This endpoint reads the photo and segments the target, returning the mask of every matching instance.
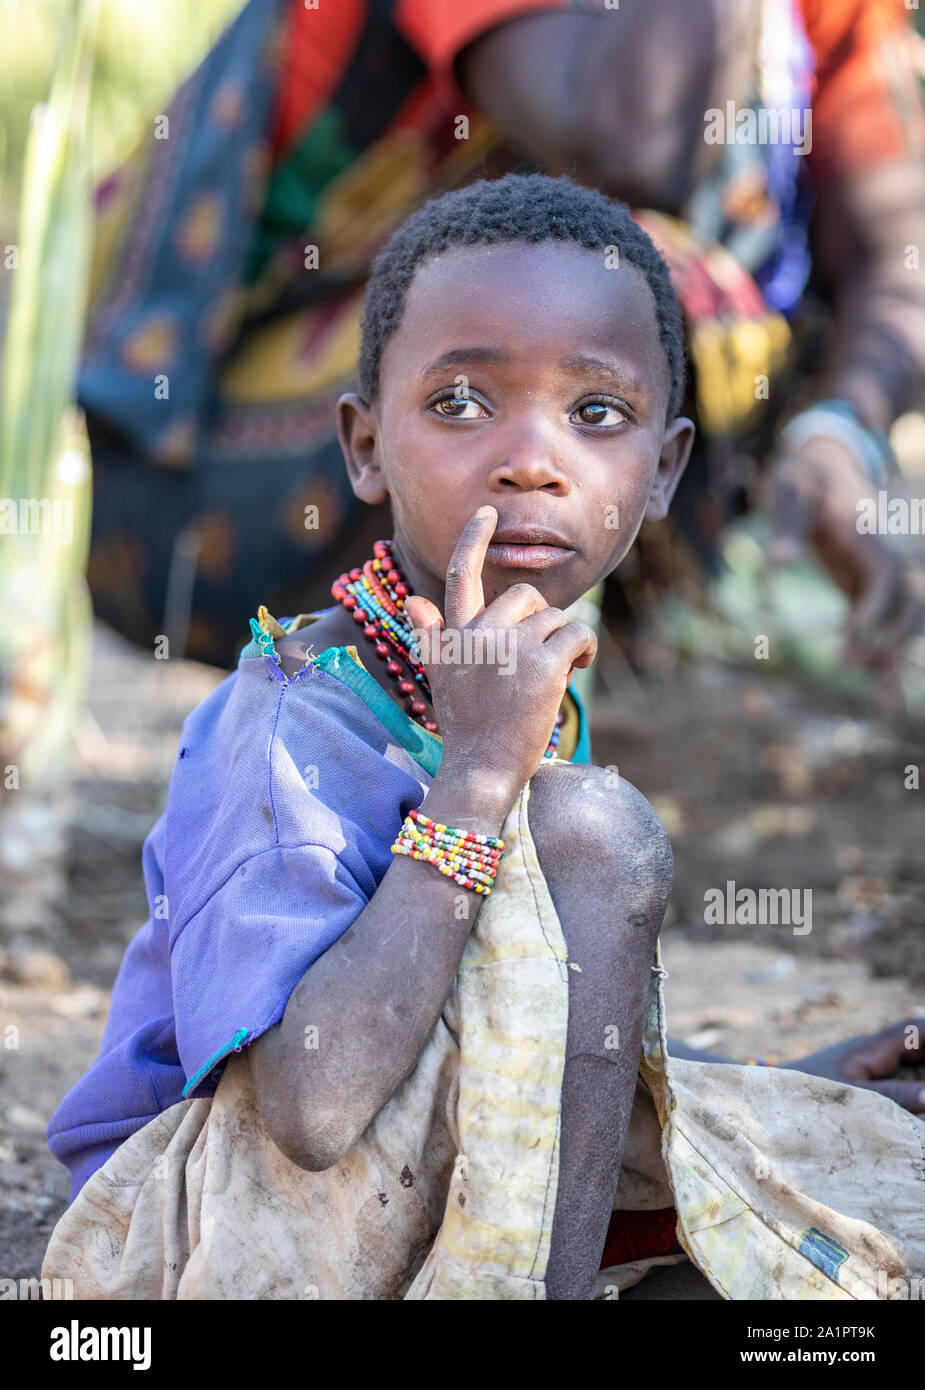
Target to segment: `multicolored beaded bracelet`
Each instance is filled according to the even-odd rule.
[[[446,833],[458,840],[462,840],[502,852],[505,847],[503,840],[498,838],[480,835],[474,832],[460,830],[434,821],[422,813],[416,808],[412,808],[408,815],[422,830]]]
[[[505,846],[502,840],[465,831],[436,822],[413,808],[405,819],[391,848],[392,852],[427,861],[461,886],[486,896],[490,893]]]

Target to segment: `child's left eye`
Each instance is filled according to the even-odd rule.
[[[592,425],[612,425],[617,424],[626,419],[624,412],[615,405],[601,401],[591,401],[579,406],[573,413],[579,417],[581,423]]]
[[[454,397],[443,398],[434,403],[433,409],[449,418],[460,419],[472,419],[479,418],[486,413],[479,402],[470,397]]]

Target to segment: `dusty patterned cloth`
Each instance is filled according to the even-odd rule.
[[[529,783],[511,810],[502,832],[508,846],[493,893],[481,907],[445,1009],[415,1067],[346,1157],[325,1172],[302,1171],[279,1152],[261,1124],[248,1052],[232,1055],[213,1098],[182,1100],[132,1135],[88,1181],[54,1230],[44,1263],[43,1279],[71,1278],[77,1299],[542,1299],[558,1179],[560,1110],[568,1009],[568,961],[563,933],[529,832]],[[682,1252],[601,1270],[595,1297],[611,1299],[659,1266],[690,1259],[728,1299],[876,1299],[925,1271],[925,1123],[878,1094],[789,1071],[668,1060],[660,955],[657,951],[648,990],[637,1090],[614,1210],[654,1213],[675,1205]]]

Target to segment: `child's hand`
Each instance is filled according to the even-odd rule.
[[[913,1113],[925,1114],[925,1079],[922,1075],[922,1065],[925,1061],[925,1018],[889,1025],[877,1034],[858,1037],[786,1064],[788,1068],[880,1092]]]
[[[596,655],[597,639],[592,629],[582,622],[567,621],[561,609],[551,608],[536,588],[526,583],[515,584],[486,607],[481,576],[487,549],[498,523],[498,512],[491,506],[481,508],[463,529],[447,570],[444,618],[433,604],[421,596],[409,596],[404,606],[413,622],[444,742],[442,768],[484,774],[513,801],[542,761],[566,687],[576,667],[588,667]]]

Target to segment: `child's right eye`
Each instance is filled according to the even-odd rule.
[[[432,408],[441,414],[449,418],[462,419],[473,419],[487,417],[487,413],[479,402],[470,397],[451,396],[437,401]],[[465,413],[468,408],[469,414]]]

